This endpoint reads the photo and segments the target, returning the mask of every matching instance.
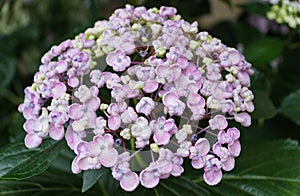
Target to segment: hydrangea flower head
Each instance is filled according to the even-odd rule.
[[[299,27],[300,23],[300,2],[297,0],[264,0],[262,1],[266,1],[272,5],[270,10],[267,13],[267,18],[271,20],[275,20],[278,24],[286,24],[291,28],[295,29],[295,28]]]
[[[253,101],[254,97],[250,89],[250,76],[253,72],[251,66],[237,50],[226,46],[218,39],[211,36],[206,32],[199,32],[196,21],[191,24],[181,18],[174,7],[149,8],[128,6],[118,9],[108,20],[96,22],[94,27],[88,29],[72,40],[67,40],[52,48],[42,57],[40,69],[35,75],[33,84],[25,89],[25,100],[19,107],[26,120],[24,127],[26,132],[25,145],[29,148],[38,147],[47,136],[57,140],[64,139],[76,155],[71,166],[73,173],[79,173],[85,170],[100,169],[104,167],[111,168],[113,177],[120,182],[121,188],[127,191],[134,191],[140,184],[145,187],[152,188],[158,185],[160,181],[172,176],[180,176],[184,171],[183,162],[188,160],[195,169],[203,169],[203,177],[205,182],[210,185],[218,184],[221,180],[223,171],[231,171],[234,167],[236,157],[240,155],[241,147],[239,140],[240,134],[237,128],[228,126],[231,120],[244,126],[251,126],[251,118],[249,114],[254,110]],[[207,139],[205,135],[210,135],[211,139]]]

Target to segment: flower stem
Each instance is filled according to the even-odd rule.
[[[141,167],[145,167],[146,165],[146,164],[143,160],[139,154],[139,152],[144,148],[141,148],[138,150],[135,149],[135,139],[133,138],[130,139],[131,150],[135,152],[131,155],[131,159],[133,157],[135,157],[136,160]]]

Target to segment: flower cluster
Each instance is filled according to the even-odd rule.
[[[294,28],[295,28],[300,25],[300,2],[296,0],[263,0],[268,2],[273,5],[272,6],[270,10],[267,13],[267,17],[272,20],[275,20],[277,23],[282,24],[287,24],[289,27]]]
[[[182,19],[174,7],[165,7],[149,9],[127,5],[124,9],[119,9],[107,20],[96,22],[94,27],[88,29],[73,40],[67,40],[52,48],[42,57],[40,69],[34,76],[34,83],[25,89],[25,101],[18,107],[26,119],[24,126],[26,133],[25,144],[29,149],[39,146],[44,138],[49,136],[55,140],[66,139],[68,145],[76,155],[72,163],[72,172],[78,173],[84,170],[97,169],[104,167],[111,168],[113,177],[120,182],[120,186],[127,191],[132,191],[140,184],[148,188],[153,188],[163,179],[173,176],[179,176],[184,172],[183,161],[190,159],[192,167],[205,170],[203,176],[206,183],[212,185],[219,183],[222,177],[222,170],[229,171],[234,168],[235,158],[240,154],[241,146],[238,140],[240,135],[239,130],[234,127],[228,127],[228,121],[233,120],[245,127],[250,126],[251,120],[249,113],[254,110],[253,95],[250,89],[250,76],[253,72],[251,66],[237,50],[226,46],[218,39],[211,36],[206,32],[198,32],[197,22],[191,24]],[[206,135],[210,135],[212,139],[207,139]]]

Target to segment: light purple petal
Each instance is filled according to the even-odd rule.
[[[66,92],[67,88],[66,87],[63,83],[59,82],[57,82],[54,87],[53,87],[51,91],[52,91],[53,98],[56,99],[60,97],[61,97],[62,94]]]
[[[81,142],[82,142],[82,138],[76,133],[74,131],[71,125],[69,126],[68,126],[65,136],[68,146],[73,150],[75,147],[76,149],[77,144]]]
[[[35,126],[37,119],[30,119],[26,121],[23,126],[24,130],[28,133],[32,133],[35,128],[36,124]]]
[[[72,172],[75,174],[77,174],[81,172],[82,170],[79,168],[78,163],[78,158],[80,157],[75,157],[72,162],[71,167]]]
[[[160,174],[167,174],[171,172],[173,167],[172,163],[171,162],[167,160],[162,160],[164,161],[156,161],[158,162],[158,166],[157,168]]]
[[[49,133],[50,137],[54,139],[55,140],[61,140],[64,136],[64,128],[63,126],[59,126],[57,127],[53,124],[51,124],[49,128]]]
[[[73,88],[78,86],[79,84],[79,79],[76,77],[70,77],[68,80],[68,84],[70,87],[74,87]]]
[[[192,159],[191,163],[194,168],[197,169],[203,168],[205,164],[205,158],[201,156],[197,157],[194,157],[196,158]]]
[[[221,165],[222,165],[222,169],[226,171],[230,171],[234,168],[235,164],[235,160],[234,157],[230,156],[231,157],[228,157],[226,161],[223,161]]]
[[[228,123],[225,117],[221,115],[216,115],[214,118],[209,120],[209,124],[212,130],[216,130],[216,129],[220,130],[224,130],[228,125]]]
[[[25,143],[26,147],[32,149],[30,148],[35,148],[39,146],[42,142],[42,138],[40,137],[36,134],[27,134],[25,137]]]
[[[203,175],[204,180],[207,184],[212,186],[217,184],[221,181],[222,177],[222,172],[219,168],[219,170],[215,170],[211,169],[206,171],[205,171]]]
[[[178,104],[177,101],[178,100],[179,100],[178,94],[177,96],[176,94],[172,92],[169,92],[163,95],[163,99],[161,100],[163,100],[163,104],[167,106],[169,105],[176,106]]]
[[[162,130],[158,130],[160,131],[156,131],[153,136],[154,141],[159,145],[165,145],[169,143],[170,139],[170,134]]]
[[[233,140],[237,140],[240,136],[240,132],[237,128],[233,127],[234,128],[229,128],[227,131],[227,133],[231,135],[233,138]]]
[[[136,189],[139,184],[139,179],[138,175],[134,172],[130,171],[123,175],[120,181],[120,185],[125,191],[129,191],[130,192]]]
[[[89,100],[84,103],[84,105],[85,105],[90,109],[93,111],[97,111],[95,110],[99,109],[100,103],[100,99],[97,97],[91,97]]]
[[[82,170],[86,170],[90,169],[89,159],[90,158],[86,156],[82,157],[79,156],[79,157],[77,160],[78,169],[79,168]]]
[[[112,130],[116,130],[120,128],[121,124],[121,117],[118,115],[110,115],[108,119],[108,127]]]
[[[117,163],[118,159],[118,154],[117,150],[111,147],[106,149],[102,151],[101,152],[99,156],[100,160],[100,161],[103,165],[103,166],[107,167],[111,167],[115,165]]]
[[[144,170],[140,173],[140,180],[142,185],[147,188],[153,188],[158,185],[160,179],[159,177],[154,175],[154,173]]]
[[[210,145],[207,139],[203,138],[200,138],[200,140],[199,138],[195,144],[195,146],[199,154],[199,155],[204,156],[208,154],[206,153],[208,153],[210,149]]]
[[[239,141],[237,140],[236,139],[233,143],[228,145],[229,152],[235,157],[239,156],[239,155],[241,151],[241,145]]]
[[[147,93],[151,93],[157,90],[158,86],[158,83],[154,80],[148,80],[150,81],[146,81],[144,84],[146,85],[143,87],[143,91]]]
[[[184,171],[184,169],[181,165],[173,164],[173,168],[171,172],[172,175],[176,177],[180,176]]]
[[[70,107],[69,105],[68,113],[70,118],[73,119],[77,120],[78,119],[82,118],[84,114],[83,111],[83,107],[85,107],[79,104],[76,103],[72,104]]]
[[[241,112],[243,113],[238,113],[234,115],[234,117],[235,121],[241,123],[243,126],[247,127],[251,125],[251,116],[247,113],[245,112]]]

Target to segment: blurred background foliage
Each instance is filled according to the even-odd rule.
[[[98,20],[108,18],[116,8],[123,7],[128,3],[134,5],[143,5],[149,8],[154,6],[158,7],[164,5],[175,6],[184,19],[191,21],[198,20],[201,31],[207,31],[212,35],[221,39],[226,45],[238,48],[253,65],[255,72],[252,78],[252,87],[255,97],[255,108],[252,126],[248,128],[240,127],[242,134],[241,142],[245,150],[237,161],[237,171],[242,170],[243,163],[259,162],[265,159],[273,160],[275,156],[294,156],[295,166],[294,175],[299,173],[293,191],[288,194],[295,195],[300,194],[299,179],[300,152],[298,144],[291,140],[299,140],[300,134],[300,28],[293,29],[270,22],[261,22],[270,6],[255,1],[207,0],[128,0],[74,0],[70,1],[56,0],[0,0],[0,136],[0,148],[12,143],[22,142],[25,134],[22,127],[24,120],[17,110],[18,105],[22,102],[24,94],[23,89],[32,83],[34,73],[38,70],[41,56],[54,45],[58,44],[65,39],[72,38],[94,24]],[[1,189],[6,190],[22,189],[22,187],[32,188],[41,187],[56,187],[59,193],[80,193],[82,176],[69,177],[72,153],[63,148],[58,158],[50,168],[40,176],[36,176],[28,181],[20,181],[0,180],[0,194],[4,194]],[[226,184],[226,179],[230,181],[230,176],[225,177],[225,182],[216,188],[194,185],[189,177],[183,181],[201,193],[211,193],[223,195],[235,193],[243,194],[230,185]],[[123,192],[114,190],[114,186],[104,181],[86,193],[97,194],[99,189],[105,194],[113,192],[124,194]],[[167,189],[167,193],[180,194],[182,190],[168,190],[168,184],[175,183],[174,178],[164,182],[153,193]],[[69,185],[60,184],[58,189],[56,185],[60,180],[52,168],[59,168],[65,172],[64,178],[70,181]],[[270,153],[256,155],[261,158],[257,160],[247,156],[246,152],[253,153],[269,149]],[[270,171],[283,169],[281,167],[289,167],[289,164],[284,164],[284,160],[279,160]],[[269,192],[256,192],[254,184],[252,188],[242,192],[254,195],[258,193],[265,194]],[[238,188],[250,183],[245,181],[241,184],[235,183]],[[288,150],[284,150],[286,145],[295,154],[289,155]],[[138,189],[138,193],[148,193],[143,189]],[[261,172],[267,172],[269,168],[261,168]],[[42,189],[46,192],[54,190],[50,189]],[[268,187],[269,183],[259,185]],[[281,186],[273,183],[271,187]],[[98,177],[107,175],[103,172]],[[188,193],[193,190],[184,190]],[[51,177],[51,182],[47,181]]]

